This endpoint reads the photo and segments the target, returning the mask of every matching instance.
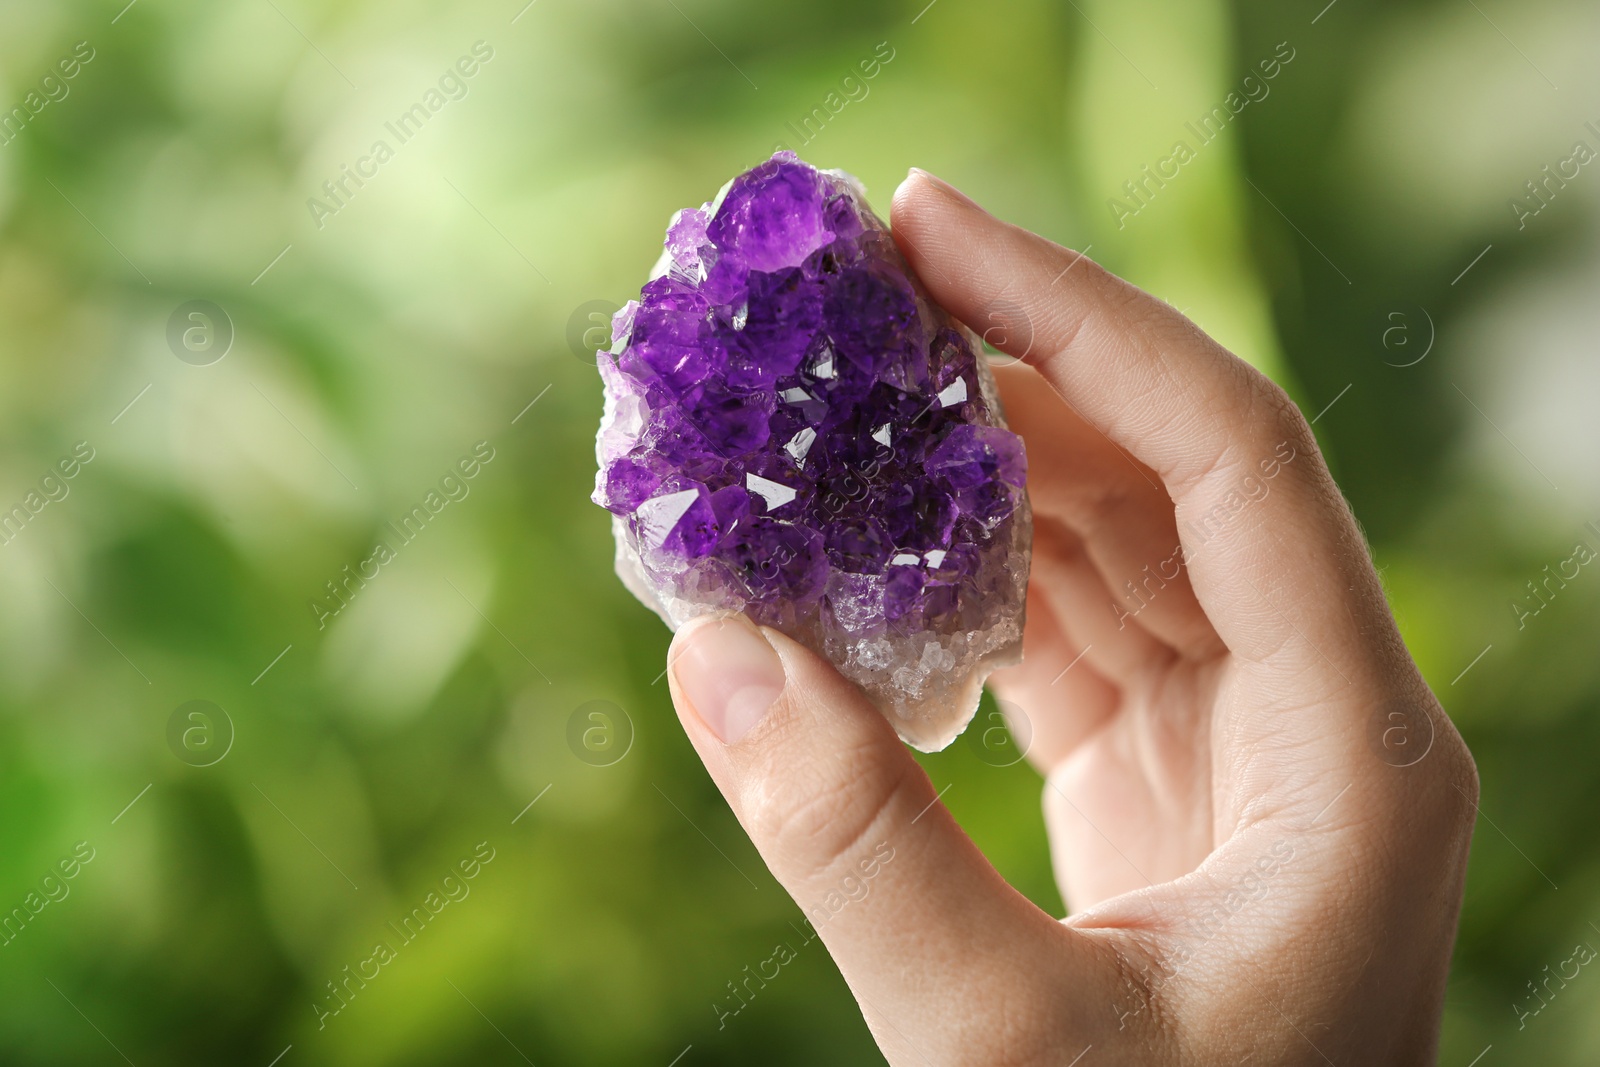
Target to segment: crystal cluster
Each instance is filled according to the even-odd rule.
[[[613,345],[599,360],[606,404],[597,443],[599,467],[593,499],[613,514],[619,576],[673,628],[701,614],[738,610],[814,649],[862,687],[907,742],[927,752],[945,748],[972,718],[987,673],[1019,660],[1031,533],[1023,441],[1004,427],[992,378],[973,337],[929,298],[852,176],[816,169],[784,151],[731,181],[711,203],[675,215],[651,281],[613,319]]]

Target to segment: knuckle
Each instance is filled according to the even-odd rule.
[[[1458,772],[1460,780],[1459,785],[1474,810],[1479,802],[1481,783],[1475,760],[1463,742],[1460,746],[1460,755]]]
[[[1443,725],[1437,747],[1441,748],[1443,776],[1449,788],[1441,791],[1447,810],[1454,815],[1456,821],[1469,830],[1476,824],[1480,794],[1480,780],[1475,761],[1465,743],[1441,707],[1436,714],[1436,720]]]
[[[828,869],[853,852],[876,828],[884,825],[908,795],[914,780],[906,771],[885,768],[870,748],[854,748],[833,754],[832,765],[812,765],[808,772],[791,767],[783,773],[765,775],[750,814],[752,834],[788,862],[813,870]]]
[[[1304,413],[1280,384],[1242,361],[1238,364],[1248,377],[1251,390],[1252,408],[1260,412],[1262,424],[1270,434],[1289,439],[1294,444],[1308,448],[1314,447],[1314,437]]]
[[[1104,309],[1130,328],[1141,328],[1149,322],[1150,312],[1163,306],[1160,301],[1152,298],[1147,292],[1097,263],[1091,261],[1084,265],[1085,274],[1084,281],[1098,302]]]

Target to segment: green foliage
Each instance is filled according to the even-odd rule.
[[[1573,42],[1593,38],[1594,15],[1558,0],[1464,8],[1345,0],[1325,11],[1239,0],[778,5],[470,2],[84,2],[0,11],[0,109],[23,108],[0,142],[0,504],[28,512],[0,547],[0,904],[26,913],[1,949],[0,1060],[33,1064],[137,1064],[252,1063],[314,1064],[671,1063],[871,1063],[879,1060],[845,985],[816,943],[723,1027],[728,984],[794,934],[801,912],[767,874],[679,731],[660,676],[669,635],[612,577],[608,520],[589,500],[599,383],[569,339],[587,302],[627,300],[655,258],[666,219],[782,144],[862,177],[880,208],[910,164],[938,172],[1011,219],[1080,248],[1163,296],[1294,391],[1315,425],[1371,539],[1410,644],[1481,760],[1484,804],[1448,1011],[1443,1063],[1465,1063],[1492,1041],[1498,1062],[1593,1063],[1600,978],[1579,978],[1519,1031],[1532,982],[1600,930],[1600,846],[1582,816],[1596,807],[1600,676],[1592,650],[1600,583],[1586,568],[1521,625],[1514,603],[1600,519],[1583,436],[1563,403],[1596,383],[1569,355],[1587,294],[1545,280],[1594,276],[1587,170],[1523,228],[1505,202],[1588,133],[1578,104],[1596,76]],[[1009,879],[1058,914],[1032,770],[989,766],[962,744],[925,762],[951,808]],[[1131,205],[1122,186],[1161,158],[1284,42],[1296,58],[1174,177]],[[206,366],[207,319],[184,360],[167,340],[174,309],[195,299],[220,306],[234,331],[226,356]],[[598,726],[632,742],[614,763],[570,744],[569,718],[592,700],[623,710]],[[862,95],[835,109],[827,97],[883,41],[895,52]],[[96,456],[37,510],[27,500],[80,441]],[[388,126],[434,89],[450,98],[403,141]],[[329,992],[382,941],[394,955],[369,979]],[[168,727],[175,708],[194,699],[223,711]],[[66,881],[55,874],[81,841],[95,856]],[[494,455],[469,479],[457,465],[479,442]],[[429,921],[408,941],[396,929],[419,906]],[[396,529],[419,504],[428,520],[412,537]],[[359,576],[381,542],[394,556]]]

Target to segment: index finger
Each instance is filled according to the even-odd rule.
[[[1061,398],[1091,424],[1158,474],[1175,507],[1179,535],[1194,590],[1228,649],[1248,660],[1329,665],[1400,645],[1363,538],[1330,475],[1302,413],[1279,386],[1214,341],[1174,309],[1074,252],[996,219],[948,184],[915,169],[894,195],[892,227],[908,259],[939,302],[967,324],[990,321],[995,306],[1014,307],[1028,329],[1006,329],[1000,347],[1035,367]]]

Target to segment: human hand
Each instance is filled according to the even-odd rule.
[[[995,219],[939,179],[915,171],[896,193],[891,221],[903,251],[939,303],[968,323],[1024,363],[998,372],[1011,426],[1027,440],[1036,532],[1023,663],[993,678],[1004,700],[1027,711],[1057,879],[1073,915],[1056,921],[1007,885],[941,806],[927,777],[865,697],[811,651],[742,619],[699,620],[679,631],[670,654],[672,696],[690,740],[775,876],[806,911],[871,867],[872,890],[818,927],[887,1059],[896,1064],[1125,1064],[1414,1064],[1432,1062],[1476,807],[1477,777],[1470,755],[1403,647],[1359,528],[1328,472],[1305,419],[1283,391],[1166,305],[1069,251]]]

